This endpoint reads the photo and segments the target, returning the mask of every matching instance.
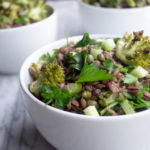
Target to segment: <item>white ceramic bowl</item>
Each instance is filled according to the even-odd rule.
[[[50,16],[43,20],[32,24],[14,28],[6,29],[0,29],[0,72],[7,73],[15,73],[19,72],[21,65],[26,57],[37,49],[55,40],[57,35],[57,13],[54,9],[53,15],[52,13]]]
[[[83,115],[75,114],[63,111],[52,107],[45,104],[32,95],[28,89],[28,85],[32,80],[29,74],[28,69],[32,62],[36,62],[41,55],[48,52],[53,53],[52,50],[60,47],[66,44],[66,39],[52,43],[42,48],[35,52],[27,58],[23,65],[21,69],[20,76],[20,80],[23,98],[35,125],[39,131],[43,136],[49,142],[59,150],[120,150],[150,150],[150,141],[149,143],[150,135],[150,110],[148,110],[138,113],[130,115],[101,117],[91,117]],[[91,38],[107,37],[103,35],[95,35]],[[81,39],[81,36],[77,37],[74,37],[69,40],[77,40]]]
[[[139,8],[126,8],[122,9],[116,8],[110,8],[96,7],[85,3],[81,0],[77,0],[79,1],[79,5],[81,17],[81,22],[82,20],[85,31],[90,33],[94,33],[115,34],[122,35],[126,32],[130,32],[130,33],[134,31],[144,30],[146,35],[150,35],[150,6],[143,7]]]

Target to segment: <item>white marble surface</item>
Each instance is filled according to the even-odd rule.
[[[0,74],[0,150],[54,150],[54,149],[50,144],[46,142],[42,136],[39,133],[34,126],[31,119],[24,106],[22,100],[20,96],[19,85],[19,80],[17,75],[4,75]],[[58,11],[59,17],[59,32],[58,39],[63,38],[64,38],[64,31],[68,31],[67,32],[69,36],[80,34],[82,34],[82,29],[79,15],[77,2],[69,1],[70,0],[66,1],[58,1],[48,2]]]

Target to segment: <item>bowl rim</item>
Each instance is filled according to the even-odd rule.
[[[39,21],[29,24],[16,27],[7,28],[3,28],[1,29],[0,27],[0,33],[10,32],[14,32],[18,31],[23,30],[34,27],[34,26],[39,25],[46,22],[50,19],[54,17],[56,13],[56,10],[54,9],[55,8],[49,5],[52,9],[52,13],[47,17]]]
[[[22,90],[30,100],[32,100],[39,105],[46,108],[43,109],[48,109],[48,111],[54,111],[52,112],[59,114],[57,115],[61,115],[65,117],[70,117],[82,120],[82,119],[89,120],[100,121],[98,120],[105,121],[115,121],[122,120],[131,119],[135,117],[142,117],[150,112],[150,110],[146,110],[132,114],[125,115],[111,116],[101,116],[97,117],[84,115],[80,114],[76,114],[72,113],[62,110],[56,108],[49,105],[47,105],[34,96],[29,90],[24,81],[24,71],[26,67],[26,66],[30,61],[32,58],[33,57],[37,55],[39,57],[44,49],[48,52],[49,51],[54,49],[50,49],[51,45],[52,46],[57,46],[58,44],[62,44],[62,46],[66,43],[66,39],[61,39],[42,47],[34,52],[28,56],[22,65],[21,70],[20,68],[19,80],[20,86]],[[89,35],[93,38],[109,38],[120,37],[118,36],[111,35],[105,34],[91,34]],[[74,41],[81,39],[83,35],[78,35],[80,36],[74,36],[69,38],[70,41]],[[49,49],[50,50],[46,50],[47,49]]]
[[[96,7],[92,5],[88,4],[87,5],[84,1],[83,3],[83,0],[78,0],[78,1],[80,4],[81,5],[87,8],[88,9],[90,9],[102,11],[116,12],[120,13],[121,12],[125,12],[129,11],[132,12],[136,11],[140,11],[144,9],[150,9],[150,5],[145,6],[141,7],[127,8],[115,8],[101,7]]]

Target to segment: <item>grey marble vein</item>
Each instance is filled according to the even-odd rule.
[[[4,75],[0,74],[0,150],[54,150],[54,149],[40,134],[34,126],[30,117],[25,107],[24,108],[24,104],[20,95],[19,84],[19,80],[17,75]],[[58,13],[59,24],[58,35],[58,39],[66,37],[64,35],[64,31],[66,31],[67,32],[69,36],[71,36],[84,33],[81,24],[80,17],[78,9],[78,5],[77,2],[73,1],[56,1],[54,0],[48,3],[53,6],[56,10]]]

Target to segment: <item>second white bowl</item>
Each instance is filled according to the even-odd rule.
[[[26,57],[37,49],[44,45],[45,45],[55,40],[57,35],[57,12],[54,11],[50,16],[43,20],[29,25],[14,28],[6,29],[0,29],[0,72],[5,73],[15,73],[19,72],[21,65]]]
[[[114,34],[121,35],[121,36],[126,32],[128,32],[132,33],[134,31],[144,30],[144,31],[146,35],[150,35],[150,6],[143,7],[137,8],[121,8],[123,9],[115,8],[110,8],[96,7],[85,3],[81,0],[79,0],[79,5],[81,16],[81,17],[85,31],[88,32],[93,33]]]

